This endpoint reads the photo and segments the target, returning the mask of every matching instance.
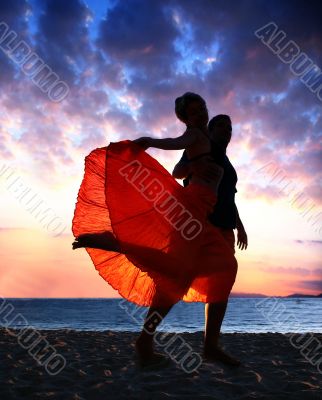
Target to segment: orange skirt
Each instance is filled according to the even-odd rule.
[[[100,275],[125,299],[142,306],[165,306],[181,300],[188,302],[215,302],[227,300],[236,277],[237,265],[233,250],[222,235],[219,228],[214,227],[207,219],[215,204],[216,197],[213,191],[205,185],[192,183],[186,187],[181,186],[161,164],[129,139],[115,143],[111,142],[109,146],[93,150],[85,159],[85,172],[78,194],[72,225],[72,231],[75,237],[85,233],[112,232],[120,244],[122,253],[90,248],[85,248]]]

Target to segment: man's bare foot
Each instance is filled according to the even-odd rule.
[[[110,251],[121,252],[119,244],[117,240],[111,232],[106,232],[99,233],[90,233],[79,235],[72,244],[73,249],[81,248],[84,247],[95,248]]]
[[[234,366],[240,366],[241,364],[240,360],[237,359],[233,357],[227,353],[221,348],[218,346],[214,346],[210,348],[205,348],[203,354],[205,360],[210,361],[219,361],[227,365]]]

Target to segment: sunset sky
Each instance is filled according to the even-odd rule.
[[[84,171],[84,158],[92,150],[116,141],[150,135],[157,138],[179,136],[184,130],[184,125],[175,118],[174,99],[187,91],[197,92],[207,101],[210,117],[221,113],[230,114],[233,125],[233,135],[227,153],[238,174],[236,204],[248,235],[249,245],[247,250],[236,249],[239,269],[233,292],[287,295],[294,293],[319,294],[322,290],[321,250],[322,246],[322,90],[318,92],[319,80],[314,90],[305,83],[304,75],[295,74],[287,63],[254,33],[271,22],[284,39],[275,48],[286,46],[292,40],[316,68],[322,68],[322,7],[319,1],[202,1],[158,0],[150,1],[12,0],[0,2],[0,25],[9,27],[6,32],[0,29],[0,257],[0,295],[4,297],[120,297],[98,274],[84,248],[73,252],[71,225],[77,195]],[[53,101],[8,53],[22,40],[70,88],[63,101]],[[170,173],[183,152],[149,149],[148,153],[155,157]],[[15,41],[4,45],[6,36],[11,30]]]

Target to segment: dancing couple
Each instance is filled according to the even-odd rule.
[[[247,249],[247,236],[235,204],[237,175],[226,154],[226,149],[231,139],[231,121],[228,115],[217,115],[208,124],[209,118],[206,103],[202,97],[194,93],[188,92],[175,100],[175,114],[186,126],[185,132],[177,138],[158,139],[149,137],[111,142],[109,146],[93,150],[85,159],[85,172],[78,194],[72,225],[74,237],[73,249],[84,247],[100,275],[124,298],[138,305],[149,306],[141,333],[137,339],[135,348],[141,367],[164,365],[170,360],[164,355],[154,351],[153,340],[157,326],[178,301],[205,303],[205,327],[203,355],[206,360],[219,361],[232,366],[240,366],[240,361],[224,351],[219,344],[219,335],[229,296],[237,274],[237,262],[235,256],[235,240],[234,229],[237,228],[237,244],[240,249]],[[151,147],[167,150],[185,150],[172,175],[156,160],[145,152]],[[175,180],[184,179],[184,187]]]

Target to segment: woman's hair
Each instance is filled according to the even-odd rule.
[[[191,103],[195,101],[200,101],[205,104],[206,104],[205,100],[199,95],[191,92],[186,92],[181,96],[175,99],[175,113],[178,118],[179,119],[183,122],[185,122],[187,118],[186,112],[187,106]]]
[[[220,114],[218,115],[217,115],[210,120],[208,124],[208,131],[212,131],[217,123],[220,121],[225,120],[229,120],[230,124],[231,122],[231,120],[229,116],[224,114]]]

